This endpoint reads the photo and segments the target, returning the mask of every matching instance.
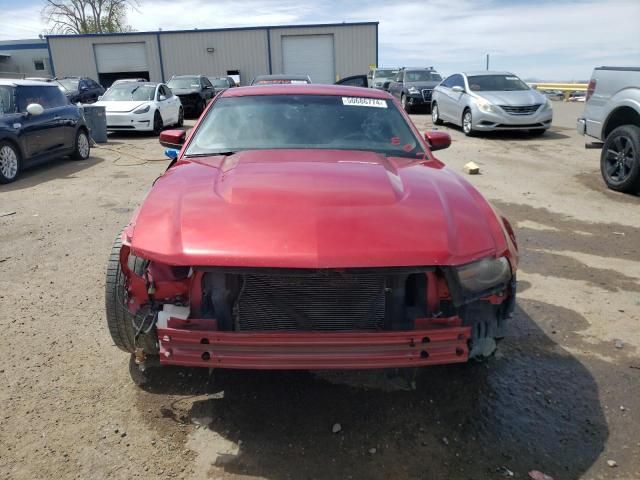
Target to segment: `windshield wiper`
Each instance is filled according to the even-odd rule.
[[[217,156],[229,156],[234,154],[238,152],[239,151],[225,151],[221,152],[214,152],[204,153],[186,154],[185,157],[188,158],[198,157]]]

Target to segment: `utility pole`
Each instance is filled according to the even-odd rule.
[[[486,69],[488,72],[489,68],[489,65],[490,57],[488,53],[486,55]]]

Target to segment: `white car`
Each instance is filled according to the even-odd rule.
[[[184,112],[179,98],[173,94],[168,86],[162,83],[140,82],[125,82],[111,86],[94,106],[104,106],[106,110],[107,131],[151,131],[157,134],[166,126],[182,126],[184,121]]]

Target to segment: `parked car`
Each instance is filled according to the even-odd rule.
[[[114,81],[111,85],[111,86],[116,85],[123,83],[136,82],[149,82],[149,80],[144,78],[122,78]]]
[[[62,78],[56,78],[55,81],[70,103],[81,103],[86,104],[96,102],[101,95],[105,92],[104,88],[92,79],[85,77],[66,77]]]
[[[49,77],[25,77],[24,80],[35,81],[50,82],[54,81],[54,79]]]
[[[611,189],[619,191],[640,193],[640,67],[604,67],[595,68],[588,86],[584,112],[577,122],[578,133],[588,136],[592,146],[602,148],[601,159],[601,172],[606,185]]]
[[[556,101],[563,101],[565,96],[563,92],[564,91],[556,90],[541,90],[540,92],[545,95],[545,96],[551,100]]]
[[[218,94],[199,124],[188,134],[181,129],[162,132],[159,143],[171,149],[174,162],[155,182],[131,222],[116,239],[108,265],[106,280],[106,311],[109,330],[115,345],[130,354],[134,381],[146,380],[139,367],[175,365],[210,368],[285,369],[329,369],[411,367],[463,362],[492,354],[515,305],[515,279],[518,257],[513,230],[471,184],[433,156],[432,151],[448,147],[451,139],[445,132],[429,131],[422,138],[386,91],[331,85],[284,85],[279,87],[257,86]]]
[[[334,83],[337,85],[351,86],[358,87],[368,88],[368,80],[367,75],[361,74],[363,75],[356,75],[345,77]]]
[[[208,79],[213,86],[215,95],[227,89],[236,87],[235,81],[229,75],[224,77],[208,77]]]
[[[367,76],[368,80],[368,85],[370,88],[374,88],[382,90],[385,90],[385,84],[387,81],[387,89],[390,82],[395,79],[399,70],[398,68],[375,68],[370,70]]]
[[[389,83],[387,88],[389,92],[399,100],[407,113],[411,113],[415,107],[430,107],[432,91],[437,84],[441,82],[442,78],[432,67],[419,69],[409,68],[403,68],[399,70],[395,78]],[[383,86],[387,83],[385,81]]]
[[[89,132],[78,107],[69,103],[58,87],[53,83],[19,80],[0,80],[0,183],[8,183],[16,180],[23,169],[57,158],[69,155],[72,159],[83,160],[90,156]]]
[[[551,126],[553,114],[551,102],[545,95],[532,88],[515,75],[509,72],[477,71],[479,72],[456,73],[446,78],[433,92],[432,107],[432,119],[434,124],[448,122],[461,126],[464,133],[469,136],[479,131],[506,130],[526,130],[535,135],[541,135]]]
[[[109,131],[124,130],[151,131],[158,135],[165,126],[182,126],[184,121],[184,111],[179,98],[173,94],[170,88],[166,84],[149,82],[126,82],[111,86],[96,105],[105,107],[107,127]]]
[[[251,83],[251,85],[262,85],[285,84],[308,84],[312,83],[311,78],[307,75],[298,75],[276,74],[271,74],[269,75],[259,75],[255,77]]]
[[[214,97],[215,93],[214,88],[208,78],[202,75],[183,75],[172,77],[167,84],[176,96],[178,96],[186,113],[195,116],[200,116],[205,109],[208,102]]]

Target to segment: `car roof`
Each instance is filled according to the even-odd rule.
[[[490,75],[509,75],[514,76],[514,74],[510,72],[506,71],[484,71],[480,70],[482,71],[476,71],[460,72],[463,74],[467,76],[471,76]]]
[[[10,79],[0,79],[0,85],[5,86],[42,86],[58,88],[54,83],[48,82],[32,80]]]
[[[312,84],[282,84],[278,85],[268,85],[262,86],[258,85],[229,89],[220,94],[225,97],[257,96],[262,95],[317,95],[378,98],[383,99],[392,99],[391,95],[387,92],[370,88],[336,85]]]
[[[203,75],[199,74],[186,74],[184,75],[175,75],[170,78],[172,79],[177,78],[194,77],[203,77]]]
[[[161,84],[158,82],[140,82],[129,81],[125,82],[121,82],[114,85],[118,86],[130,84],[138,86],[151,86],[155,87]]]

